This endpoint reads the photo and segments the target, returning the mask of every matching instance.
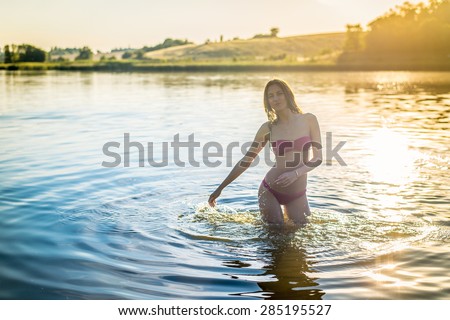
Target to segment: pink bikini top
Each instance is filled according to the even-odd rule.
[[[310,147],[311,143],[311,138],[308,136],[303,136],[298,138],[293,141],[289,140],[285,140],[281,139],[276,141],[271,142],[272,147],[275,154],[279,156],[284,156],[287,151],[296,151],[300,152],[304,151]]]

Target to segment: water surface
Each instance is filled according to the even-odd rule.
[[[399,72],[309,73],[198,73],[152,74],[139,73],[11,72],[1,71],[0,79],[0,299],[450,299],[449,151],[450,73]],[[265,83],[276,75],[291,84],[301,108],[318,116],[325,146],[331,150],[341,141],[346,141],[339,153],[345,165],[333,158],[309,174],[308,196],[312,210],[311,223],[302,229],[270,230],[260,220],[256,195],[259,184],[269,168],[263,159],[224,190],[217,211],[209,209],[206,202],[208,196],[228,173],[227,160],[234,164],[242,155],[240,147],[252,139],[265,118],[262,106],[262,93]],[[162,142],[169,142],[168,165],[163,167],[139,166],[137,147],[130,150],[130,166],[104,167],[102,161],[113,161],[101,151],[106,142],[119,142],[123,161],[124,133],[129,133],[131,141],[141,142],[148,152],[147,142],[153,142],[154,161],[162,161]],[[208,142],[219,142],[225,149],[232,142],[240,143],[229,158],[210,158],[223,163],[216,167],[206,166],[201,149]],[[170,144],[177,133],[183,142],[193,133],[200,146],[193,153],[198,166],[189,163],[187,150],[182,149],[180,157],[187,165],[176,165]]]

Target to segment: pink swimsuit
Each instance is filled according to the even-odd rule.
[[[311,140],[309,136],[302,136],[304,137],[300,137],[293,141],[280,139],[271,143],[274,153],[279,156],[284,156],[286,152],[287,151],[291,151],[291,150],[300,152],[304,151],[309,148],[311,144]]]
[[[293,141],[285,140],[278,140],[271,143],[274,153],[279,156],[284,156],[287,151],[299,151],[299,152],[307,150],[311,144],[311,140],[309,136],[300,137]],[[281,205],[285,205],[298,198],[306,194],[306,189],[296,193],[288,194],[282,193],[271,188],[267,182],[264,177],[262,184],[268,191],[272,193],[277,200]]]

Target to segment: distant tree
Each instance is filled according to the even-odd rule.
[[[347,24],[346,26],[347,28],[346,39],[344,47],[344,51],[347,52],[358,52],[362,50],[363,48],[363,30],[360,24],[350,25],[352,24]]]
[[[343,54],[337,60],[341,63],[350,63],[367,60],[393,62],[407,61],[412,58],[426,58],[422,61],[435,61],[439,63],[448,63],[450,48],[450,0],[428,0],[427,4],[422,3],[414,4],[407,2],[397,6],[368,24],[368,31],[363,33],[360,25],[347,25],[347,37]]]
[[[43,50],[27,44],[17,45],[12,44],[11,47],[7,45],[4,47],[5,53],[5,60],[4,58],[5,63],[28,62],[43,62],[46,60],[47,52]]]
[[[5,45],[4,48],[4,63],[12,63],[12,56],[11,52],[9,48],[9,45]]]
[[[11,44],[10,55],[11,58],[10,59],[11,62],[9,63],[14,63],[19,62],[19,53],[18,46],[14,44]]]
[[[49,55],[59,55],[72,54],[79,53],[80,49],[78,48],[66,48],[52,47],[50,51],[49,50]]]
[[[77,60],[92,60],[93,58],[93,53],[91,49],[89,47],[85,46],[80,50],[79,55],[74,59]]]
[[[277,37],[279,32],[279,28],[275,27],[274,27],[270,29],[270,36],[273,37]]]
[[[253,39],[264,38],[270,38],[277,37],[279,32],[279,28],[275,27],[274,27],[270,29],[270,33],[268,34],[256,34],[253,38]]]
[[[269,34],[257,34],[253,37],[253,39],[264,38],[268,38],[272,36]]]
[[[373,21],[369,25],[370,30],[367,35],[366,42],[366,52],[373,54],[386,54],[393,55],[404,54],[408,55],[413,54],[440,54],[442,55],[450,53],[450,25],[450,0],[429,0],[428,6],[422,3],[414,4],[406,2]]]
[[[220,35],[220,42],[223,42],[223,35]]]
[[[132,52],[128,51],[124,52],[122,55],[122,59],[129,59],[133,56]]]
[[[186,39],[183,40],[179,39],[166,38],[163,43],[161,43],[155,46],[151,47],[149,47],[145,46],[141,49],[145,52],[155,51],[158,50],[171,47],[189,44],[193,42],[190,42]]]
[[[116,60],[116,57],[113,55],[109,57],[106,55],[102,55],[100,59],[100,61],[107,61]]]
[[[18,47],[19,53],[19,62],[45,62],[46,58],[47,52],[43,50],[30,45],[24,44],[25,45],[21,45]]]
[[[144,58],[144,56],[145,52],[141,49],[142,50],[136,50],[135,53],[135,58],[140,60]]]
[[[128,51],[137,50],[135,49],[134,49],[129,46],[126,48],[113,48],[111,51],[111,53],[121,51]]]

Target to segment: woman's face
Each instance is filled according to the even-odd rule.
[[[276,112],[280,111],[288,107],[286,98],[280,86],[276,85],[271,85],[268,89],[267,94],[270,107]]]

